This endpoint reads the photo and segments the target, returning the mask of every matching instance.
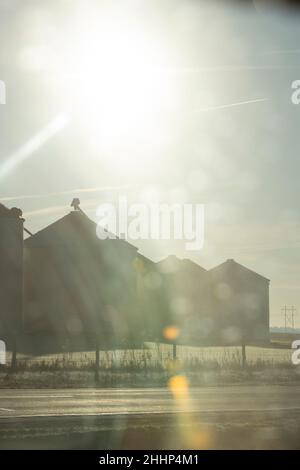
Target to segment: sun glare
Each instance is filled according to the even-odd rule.
[[[91,111],[96,119],[100,117],[100,129],[102,137],[112,137],[127,136],[137,132],[146,131],[149,125],[149,116],[160,109],[160,102],[165,98],[167,91],[162,74],[148,66],[146,58],[135,42],[131,43],[128,37],[124,38],[120,34],[119,37],[106,38],[103,42],[99,40],[100,44],[108,49],[96,50],[87,57],[84,64],[84,71],[81,77],[84,104],[88,106],[87,112]]]
[[[43,39],[24,46],[20,58],[22,66],[44,74],[44,79],[54,93],[62,112],[69,113],[74,129],[86,140],[86,151],[90,156],[94,156],[114,171],[135,173],[139,174],[163,165],[162,161],[173,135],[181,99],[176,75],[172,65],[176,53],[172,44],[154,24],[148,25],[147,21],[136,21],[121,9],[121,13],[112,8],[102,9],[94,4],[93,8],[84,8],[73,14],[66,23],[63,39],[50,28],[43,27],[47,34]]]
[[[68,102],[85,132],[89,143],[94,150],[114,155],[109,164],[122,167],[122,171],[126,170],[126,164],[137,163],[145,149],[156,148],[165,143],[167,117],[176,103],[176,95],[168,69],[161,66],[163,49],[142,32],[119,27],[115,29],[111,28],[83,32],[72,46],[72,53],[67,53],[67,59],[59,67],[59,78],[63,83],[64,96],[68,96]]]

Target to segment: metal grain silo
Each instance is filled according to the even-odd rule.
[[[23,222],[21,210],[14,208],[9,210],[0,203],[0,337],[8,337],[10,342],[22,327],[23,284]]]

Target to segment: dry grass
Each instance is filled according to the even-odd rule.
[[[286,348],[290,348],[293,341],[298,340],[300,336],[300,334],[298,333],[281,333],[271,332],[270,335],[270,339],[274,346]]]
[[[100,351],[100,370],[115,370],[132,371],[167,370],[174,365],[172,354],[172,345],[168,344],[146,343],[144,349]],[[177,346],[177,368],[189,370],[234,369],[240,369],[242,365],[241,347],[199,347]],[[18,368],[25,370],[89,370],[94,368],[95,362],[95,354],[92,350],[87,352],[73,352],[34,356],[18,355]],[[291,350],[287,349],[253,347],[247,346],[246,351],[248,368],[291,367]],[[7,363],[10,363],[10,354],[8,352]]]

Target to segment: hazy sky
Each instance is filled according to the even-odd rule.
[[[132,202],[139,202],[147,195],[160,192],[162,201],[205,203],[206,209],[204,249],[198,253],[184,252],[184,243],[143,241],[137,244],[145,255],[157,260],[171,253],[191,258],[207,269],[230,257],[271,279],[271,324],[282,325],[280,309],[284,304],[297,306],[300,327],[300,278],[299,274],[300,248],[299,195],[300,107],[291,103],[291,83],[300,78],[300,36],[298,15],[280,12],[274,13],[252,6],[239,9],[235,1],[231,7],[209,2],[177,0],[163,2],[131,1],[126,2],[26,1],[0,1],[0,79],[6,83],[6,105],[0,105],[0,202],[23,209],[28,229],[36,231],[68,212],[71,198],[80,196],[82,209],[94,219],[96,207],[103,201],[126,194]]]

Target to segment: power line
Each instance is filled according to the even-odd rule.
[[[283,306],[281,310],[284,316],[285,326],[286,331],[288,327],[291,327],[293,330],[295,326],[295,316],[297,312],[297,308],[296,310],[295,306],[287,307],[286,305],[284,306]]]

